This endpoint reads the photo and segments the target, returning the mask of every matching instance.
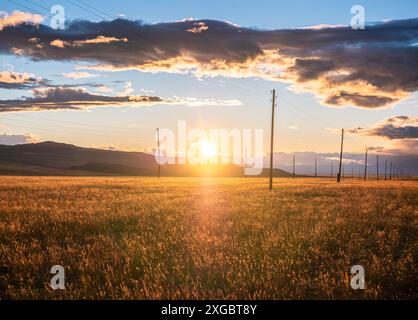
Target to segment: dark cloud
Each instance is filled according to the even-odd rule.
[[[407,139],[418,139],[418,117],[402,116],[395,116],[385,120],[373,127],[368,129],[362,128],[358,128],[350,130],[351,133],[356,133],[369,136],[379,136],[390,140]]]
[[[328,97],[325,100],[326,103],[332,105],[347,105],[347,104],[365,107],[368,108],[374,108],[387,105],[397,100],[390,97],[379,96],[373,95],[365,95],[349,93],[344,91],[338,93]]]
[[[193,107],[208,106],[237,106],[242,104],[239,100],[233,100],[198,99],[187,97],[177,97],[169,99],[164,99],[157,96],[139,95],[141,96],[129,95],[112,96],[90,93],[84,88],[80,88],[69,85],[65,86],[52,86],[33,89],[33,96],[29,97],[23,97],[20,99],[0,100],[0,112],[33,111],[56,110],[81,110],[98,107],[108,107],[137,106],[160,104],[169,105],[180,105]]]
[[[161,98],[153,96],[108,96],[90,93],[84,89],[69,88],[63,87],[55,87],[51,88],[33,89],[34,97],[25,97],[21,99],[7,100],[0,100],[0,112],[21,111],[61,110],[66,109],[77,110],[81,110],[94,107],[105,106],[115,106],[130,105],[149,104],[163,102]]]
[[[53,84],[50,80],[46,79],[40,79],[28,73],[20,73],[12,71],[0,71],[0,89],[12,89],[23,90],[39,88],[46,87],[55,88],[53,87],[68,88],[87,87],[98,88],[103,86],[103,84],[91,82],[75,84]],[[111,83],[119,83],[119,81],[111,81]],[[126,81],[120,81],[124,83]]]
[[[29,57],[34,60],[72,60],[93,63],[96,69],[113,70],[135,69],[145,72],[169,72],[192,73],[198,76],[224,75],[233,77],[252,76],[275,80],[289,81],[306,91],[314,93],[327,104],[339,106],[352,105],[368,108],[376,108],[386,106],[405,98],[418,89],[418,19],[392,21],[366,26],[366,30],[353,30],[349,27],[334,27],[305,29],[261,30],[240,27],[226,22],[211,20],[190,20],[168,23],[146,24],[136,21],[119,19],[112,21],[95,22],[72,21],[65,30],[54,30],[44,25],[35,26],[31,24],[6,25],[0,32],[0,52],[17,54]]]

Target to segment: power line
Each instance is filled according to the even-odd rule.
[[[136,140],[141,141],[141,138],[127,135],[116,135],[110,131],[103,134],[98,133],[95,131],[89,131],[85,129],[76,128],[72,127],[58,125],[50,124],[47,126],[50,126],[58,128],[61,130],[65,130],[74,133],[74,132],[82,134],[91,135],[102,136],[106,134],[110,134],[115,137],[126,138],[131,138]],[[36,125],[38,125],[41,123],[28,120],[21,120],[8,118],[0,115],[0,119],[3,120],[21,123],[21,122],[28,123],[32,123]],[[28,127],[26,128],[41,130],[50,131],[45,128],[34,127],[32,126],[33,127]]]
[[[118,127],[109,125],[105,125],[91,124],[76,122],[75,121],[63,120],[52,119],[43,117],[33,116],[24,115],[19,113],[20,114],[14,114],[13,116],[23,117],[26,118],[40,120],[54,122],[67,123],[76,125],[84,127],[93,127],[109,129],[116,130],[125,130],[129,131],[138,130],[145,130],[154,131],[154,129],[150,128],[143,127],[135,128]],[[127,132],[122,132],[125,133]]]

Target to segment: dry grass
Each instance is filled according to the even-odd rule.
[[[155,178],[65,178],[43,177],[0,177],[0,298],[7,299],[165,299],[182,299],[223,298],[227,299],[384,298],[418,298],[418,225],[417,221],[418,183],[405,181],[377,182],[345,181],[339,185],[330,180],[300,179],[277,179],[275,190],[269,194],[266,179],[224,179],[162,178],[159,183]],[[366,271],[366,290],[357,292],[348,286],[350,266],[362,264]],[[52,290],[49,286],[51,265],[60,264],[66,268],[66,290]]]

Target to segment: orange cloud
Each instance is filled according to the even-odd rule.
[[[79,47],[80,47],[86,44],[106,44],[114,42],[128,42],[128,38],[120,38],[112,37],[98,36],[98,37],[91,39],[80,40],[70,41],[63,41],[59,39],[56,39],[50,42],[50,45],[56,47],[61,48],[65,48],[66,46]]]
[[[21,24],[26,24],[39,25],[43,20],[43,16],[37,14],[33,14],[25,12],[18,11],[14,11],[11,15],[6,15],[8,14],[3,13],[3,17],[0,18],[0,31],[7,27],[14,27]]]

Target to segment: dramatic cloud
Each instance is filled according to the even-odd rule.
[[[93,94],[82,88],[64,87],[48,87],[44,88],[33,89],[33,97],[26,97],[21,99],[7,100],[0,100],[0,112],[31,111],[54,110],[63,110],[67,109],[74,110],[82,110],[90,108],[101,107],[135,106],[161,104],[172,105],[183,105],[195,107],[198,106],[230,106],[241,105],[241,102],[237,100],[224,100],[202,99],[186,98],[178,97],[171,99],[165,99],[155,96],[110,96],[97,94]]]
[[[16,135],[4,134],[0,134],[0,145],[13,145],[20,144],[33,143],[37,142],[37,138],[30,134]]]
[[[41,82],[40,80],[35,78],[28,73],[18,73],[10,71],[0,71],[0,88],[7,89],[26,89],[34,87],[40,84]]]
[[[336,106],[352,105],[367,108],[377,108],[391,105],[405,98],[418,89],[418,19],[391,21],[366,26],[366,30],[354,30],[347,26],[317,26],[305,29],[263,30],[243,28],[227,22],[208,20],[188,20],[147,25],[140,22],[121,19],[100,22],[74,21],[64,30],[54,30],[44,25],[35,26],[30,24],[12,23],[2,19],[0,23],[3,27],[1,32],[0,53],[23,55],[34,60],[70,60],[88,62],[85,68],[112,71],[135,69],[144,72],[190,73],[198,76],[257,77],[291,83],[294,90],[313,93],[326,104]]]
[[[405,139],[418,139],[418,117],[402,116],[395,116],[389,118],[378,124],[372,128],[367,129],[363,128],[357,128],[349,131],[352,133],[357,133],[362,135],[373,136],[377,136],[385,138],[390,140]]]

